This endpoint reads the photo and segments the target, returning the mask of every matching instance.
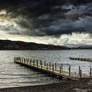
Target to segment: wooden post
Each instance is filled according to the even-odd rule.
[[[54,71],[54,64],[52,64],[52,71]]]
[[[44,61],[44,66],[46,66],[46,61]]]
[[[26,57],[26,61],[28,65],[28,59]]]
[[[20,62],[21,62],[21,58],[19,57]]]
[[[25,57],[25,64],[27,64],[27,59]]]
[[[48,62],[46,67],[47,69],[48,71]]]
[[[90,77],[92,77],[92,68],[90,66]]]
[[[31,59],[31,64],[33,67],[33,59]]]
[[[16,62],[16,58],[14,56],[14,62]]]
[[[24,59],[24,65],[25,63],[25,57]]]
[[[27,59],[28,64],[27,62],[28,66],[29,64],[29,59]]]
[[[22,62],[24,65],[24,58],[22,58]]]
[[[51,71],[51,62],[49,62],[49,68]]]
[[[71,76],[71,65],[69,65],[69,76]]]
[[[63,71],[63,64],[61,64],[60,69],[60,73],[64,72]]]
[[[57,69],[57,64],[55,62],[55,72]]]
[[[37,66],[38,68],[38,60],[36,60]]]
[[[43,66],[43,62],[41,60],[41,70]]]
[[[23,63],[25,63],[25,59],[23,57]]]
[[[82,71],[79,65],[79,77],[82,78]]]
[[[33,60],[33,66],[35,66],[35,60]]]
[[[42,70],[42,61],[40,59],[40,65]]]
[[[30,58],[30,65],[32,64],[31,60],[32,61]]]

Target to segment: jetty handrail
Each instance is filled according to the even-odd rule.
[[[76,73],[78,72],[72,72],[71,70],[73,69],[70,67],[73,67],[69,64],[67,64],[68,68],[67,70],[64,70],[64,65],[66,64],[60,64],[58,68],[58,64],[57,63],[53,63],[40,60],[36,59],[32,59],[20,57],[14,57],[14,62],[17,63],[28,66],[32,68],[38,69],[38,70],[47,72],[48,73],[53,74],[60,77],[63,77],[74,80],[82,78],[84,78],[84,75],[80,66],[79,65],[79,70],[78,71],[80,72]],[[86,76],[86,78],[88,78],[92,77],[92,69],[90,66],[90,69],[89,76]]]

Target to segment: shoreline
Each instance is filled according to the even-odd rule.
[[[92,92],[92,79],[83,79],[81,80],[75,80],[77,81],[71,80],[67,80],[66,82],[62,83],[63,82],[59,83],[49,84],[44,85],[32,86],[18,87],[6,88],[2,88],[1,87],[0,92]]]

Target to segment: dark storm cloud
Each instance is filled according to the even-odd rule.
[[[12,20],[14,18],[18,20],[13,21],[18,25],[16,26],[8,26],[6,25],[2,26],[1,24],[0,29],[6,31],[11,34],[22,34],[36,36],[48,36],[46,35],[53,36],[57,36],[63,34],[68,34],[74,32],[92,32],[92,26],[91,28],[92,22],[92,0],[58,0],[59,1],[55,0],[0,0],[0,4],[1,9],[6,9],[9,14]]]

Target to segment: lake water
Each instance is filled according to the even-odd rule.
[[[89,73],[89,69],[92,65],[92,62],[82,61],[75,61],[69,60],[70,55],[71,56],[80,57],[92,57],[92,50],[65,50],[45,51],[40,50],[36,51],[0,51],[0,88],[11,87],[29,86],[40,85],[41,85],[53,83],[62,82],[66,80],[57,81],[59,80],[46,76],[45,74],[42,74],[36,71],[34,71],[26,67],[14,63],[14,57],[24,57],[28,58],[37,59],[45,61],[55,63],[53,62],[57,62],[60,66],[60,64],[71,64],[72,66],[72,70],[73,72],[78,71],[78,68],[80,65],[84,73],[88,75]],[[63,67],[66,69],[67,69],[67,67]]]

